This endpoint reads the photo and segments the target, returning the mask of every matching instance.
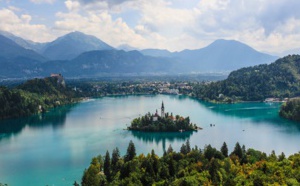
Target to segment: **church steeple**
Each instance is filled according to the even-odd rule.
[[[164,104],[162,100],[161,113],[161,117],[164,118],[165,117],[164,108]]]

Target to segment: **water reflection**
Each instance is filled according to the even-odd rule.
[[[134,131],[130,131],[133,136],[138,139],[148,143],[155,143],[158,145],[161,141],[162,143],[163,151],[166,151],[166,142],[175,142],[173,141],[183,142],[190,138],[192,136],[193,132],[194,131],[178,132],[148,132]]]
[[[55,129],[63,127],[64,123],[65,123],[67,114],[69,113],[76,104],[72,104],[74,105],[63,106],[58,108],[51,109],[49,112],[41,114],[33,115],[34,116],[20,118],[3,120],[0,123],[0,140],[11,137],[12,136],[18,135],[26,126],[33,128],[41,128],[51,126]]]

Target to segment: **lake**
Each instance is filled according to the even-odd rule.
[[[277,115],[281,103],[254,103],[220,104],[205,103],[185,96],[157,95],[146,95],[144,96],[115,96],[89,100],[73,105],[56,108],[45,114],[24,118],[6,120],[0,121],[0,183],[6,183],[10,185],[72,185],[75,181],[80,182],[83,171],[88,167],[92,157],[100,154],[104,155],[107,150],[111,152],[116,146],[120,149],[122,157],[125,154],[129,141],[133,141],[136,147],[137,153],[150,153],[153,148],[160,156],[170,145],[178,152],[183,142],[189,139],[192,147],[196,145],[202,149],[207,143],[219,149],[225,140],[231,153],[237,141],[248,148],[254,148],[270,154],[273,149],[277,155],[283,152],[288,156],[299,151],[300,131],[300,124],[282,119]],[[163,100],[166,112],[190,117],[191,121],[204,129],[197,132],[169,133],[151,133],[135,132],[124,130],[132,119],[148,112],[154,113],[157,108],[159,112]],[[210,124],[215,125],[210,128]]]

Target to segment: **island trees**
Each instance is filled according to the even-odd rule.
[[[156,132],[161,132],[166,131],[170,132],[175,131],[190,131],[197,130],[197,126],[196,125],[191,123],[189,117],[184,118],[184,117],[177,115],[174,118],[173,116],[166,113],[166,117],[163,118],[159,116],[157,120],[154,119],[154,116],[149,113],[141,117],[133,119],[131,123],[130,127],[127,128],[130,130],[147,131]]]
[[[199,129],[196,125],[197,124],[192,124],[189,117],[185,117],[185,118],[179,115],[173,116],[173,113],[169,114],[169,112],[165,113],[164,106],[163,102],[162,101],[161,111],[161,115],[158,115],[157,109],[155,114],[151,114],[150,112],[141,117],[136,118],[132,120],[131,125],[127,128],[130,130],[144,131],[157,132],[162,132],[187,131],[191,131]]]

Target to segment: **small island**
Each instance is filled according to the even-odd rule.
[[[132,120],[131,124],[132,125],[128,127],[128,130],[144,131],[151,132],[177,132],[192,131],[196,131],[203,128],[197,127],[197,125],[196,124],[192,124],[190,121],[189,117],[184,118],[184,117],[177,115],[174,118],[173,114],[165,113],[164,103],[162,101],[161,110],[161,115],[159,115],[157,109],[155,113],[156,114],[151,114],[150,112],[141,117],[136,118]]]

